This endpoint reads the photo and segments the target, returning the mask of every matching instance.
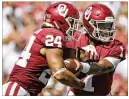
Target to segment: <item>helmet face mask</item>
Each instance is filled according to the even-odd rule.
[[[90,5],[88,8],[87,7],[83,16],[83,19],[84,27],[86,31],[89,35],[91,37],[96,40],[103,42],[110,42],[114,40],[116,28],[115,27],[115,21],[114,16],[111,10],[106,6],[102,4],[92,4],[94,5]]]
[[[79,40],[81,36],[81,32],[79,31],[80,25],[80,21],[81,20],[70,17],[67,17],[69,18],[66,18],[67,23],[69,24],[69,28],[66,32],[67,36],[68,34],[69,40],[70,38],[77,41]],[[76,38],[75,39],[74,34],[76,31],[80,32],[80,36]]]
[[[110,41],[114,40],[116,28],[115,30],[115,20],[108,21],[104,20],[92,20],[88,23],[90,23],[94,29],[91,35],[91,36],[97,40],[104,42],[112,42]]]

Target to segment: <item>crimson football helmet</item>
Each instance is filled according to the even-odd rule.
[[[72,5],[68,3],[64,2],[57,2],[59,3],[55,3],[49,6],[46,10],[44,20],[43,26],[45,23],[45,25],[50,27],[54,27],[62,31],[67,38],[68,40],[68,37],[70,41],[70,38],[75,39],[73,36],[74,36],[74,32],[78,30],[79,20],[79,13],[76,8]]]
[[[93,5],[88,6],[85,11],[83,15],[83,22],[84,28],[91,38],[98,40],[102,42],[110,42],[114,40],[116,28],[115,30],[115,19],[113,14],[111,10],[112,9],[109,9],[106,5],[100,4],[91,4]]]

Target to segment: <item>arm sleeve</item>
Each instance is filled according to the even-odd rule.
[[[112,63],[114,67],[115,69],[116,67],[120,62],[122,60],[117,58],[111,57],[106,57],[103,59],[105,59]]]

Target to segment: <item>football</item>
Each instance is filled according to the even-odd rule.
[[[64,60],[64,61],[66,68],[74,74],[78,74],[79,70],[80,72],[81,66],[79,62],[76,61],[78,60],[72,59],[68,59]],[[77,70],[78,65],[79,67]]]

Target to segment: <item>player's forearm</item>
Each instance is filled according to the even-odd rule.
[[[54,78],[63,84],[65,84],[65,85],[79,89],[82,89],[84,87],[84,83],[80,80],[71,72],[65,68],[64,60],[63,60],[61,56],[56,54],[52,55],[52,54],[51,52],[51,56],[50,59],[51,57],[50,61],[51,59],[51,64],[50,65],[55,68],[51,69],[53,70],[53,74]]]
[[[63,60],[61,55],[56,53],[49,53],[51,52],[47,53],[46,58],[47,56],[49,67],[51,68],[52,72],[53,75],[55,79],[64,84],[68,86],[73,87],[79,89],[83,88],[84,87],[84,83],[79,80],[74,74],[65,68],[64,60]]]
[[[54,78],[63,84],[65,84],[65,85],[79,89],[85,88],[83,87],[85,86],[84,82],[83,82],[76,77],[75,75],[65,68],[61,68],[63,69],[59,71],[61,72],[58,72],[52,76],[56,77]]]
[[[75,75],[65,68],[62,68],[61,72],[58,72],[52,76],[56,77],[54,78],[63,84],[65,85],[79,89],[85,88],[83,87],[85,86],[84,82],[83,82],[76,77]]]
[[[102,74],[107,73],[114,70],[114,67],[112,66],[106,66],[99,64],[95,62],[91,63],[90,64],[88,63],[83,63],[82,62],[83,66],[82,72],[89,74],[94,74],[98,75]]]
[[[91,67],[88,73],[89,74],[99,74],[97,75],[107,73],[114,70],[114,67],[112,66],[105,66],[100,64],[94,63],[89,64],[91,65]]]

